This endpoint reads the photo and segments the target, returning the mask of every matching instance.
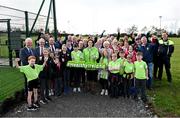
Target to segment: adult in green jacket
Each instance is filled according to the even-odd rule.
[[[97,62],[98,57],[99,59],[99,53],[97,48],[95,47],[93,47],[93,40],[89,40],[88,43],[88,47],[83,50],[84,61],[87,63],[88,63],[96,64]],[[90,91],[94,93],[95,85],[96,80],[97,82],[97,70],[92,68],[88,68],[86,69],[87,77],[87,90]]]

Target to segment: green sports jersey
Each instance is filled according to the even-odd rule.
[[[39,65],[35,64],[34,66],[35,66],[34,70],[31,66],[30,68],[30,65],[23,66],[19,66],[20,72],[24,73],[26,77],[28,82],[30,81],[38,78],[39,74],[43,69],[43,65]]]
[[[72,51],[71,53],[71,57],[73,61],[83,61],[83,53],[82,52],[78,50],[79,51]]]
[[[108,73],[107,69],[106,69],[108,65],[108,58],[105,58],[101,57],[100,62],[100,64],[105,64],[106,68],[101,70],[99,71],[100,75],[100,78],[104,79],[108,79]]]
[[[99,53],[97,48],[96,47],[88,48],[88,47],[84,49],[83,52],[84,61],[87,62],[97,63],[96,62],[96,61],[99,57]]]
[[[117,61],[119,64],[120,65],[119,74],[122,75],[124,74],[124,64],[126,61],[125,57],[124,59],[120,58],[118,59],[117,60]]]
[[[132,63],[127,62],[129,61],[125,61],[124,64],[124,72],[127,73],[133,73],[134,71],[134,64]]]
[[[135,77],[138,79],[146,79],[146,72],[147,66],[146,62],[142,61],[138,62],[140,61],[135,61],[134,65],[135,71]]]
[[[111,73],[115,73],[113,74],[119,73],[119,70],[111,70],[112,68],[115,69],[119,69],[120,67],[120,65],[118,61],[117,60],[115,61],[110,61],[108,65],[108,67]]]

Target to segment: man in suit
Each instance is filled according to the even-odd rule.
[[[55,52],[56,48],[55,46],[55,42],[53,37],[50,37],[49,40],[49,49],[51,52]]]
[[[25,47],[20,50],[20,52],[19,56],[23,66],[30,64],[28,62],[28,57],[31,56],[36,56],[35,53],[34,49],[32,47],[32,43],[33,45],[32,41],[33,42],[31,38],[26,38],[25,41]],[[27,79],[25,75],[25,94],[26,96],[28,91],[27,90]]]
[[[39,41],[39,46],[35,48],[35,53],[36,57],[40,58],[41,57],[43,56],[43,51],[45,47],[45,42],[44,38],[40,38]]]

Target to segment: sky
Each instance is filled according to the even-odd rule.
[[[159,16],[162,16],[161,23],[161,28],[165,28],[169,31],[176,32],[179,27],[180,29],[180,13],[179,15],[180,8],[178,5],[180,4],[180,0],[122,0],[56,0],[57,25],[60,31],[65,31],[70,33],[91,34],[101,33],[104,30],[106,30],[106,33],[116,33],[118,26],[121,30],[121,32],[126,32],[128,28],[134,25],[138,27],[139,31],[146,25],[149,29],[151,25],[152,26],[160,27],[160,20]],[[0,5],[3,5],[16,8],[33,12],[37,13],[40,6],[42,0],[0,0]],[[42,9],[42,14],[47,16],[48,6],[50,0],[46,0]],[[2,11],[0,9],[0,14]]]

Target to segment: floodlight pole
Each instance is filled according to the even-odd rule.
[[[28,13],[29,12],[25,11],[25,19],[26,31],[26,38],[29,37],[29,26]]]
[[[56,14],[55,1],[56,0],[52,0],[53,2],[53,12],[54,26],[54,37],[56,42],[57,38],[57,32],[58,34],[57,29],[57,25]]]
[[[29,36],[32,34],[32,31],[35,25],[37,20],[42,8],[45,1],[46,0],[43,0],[39,10],[34,22],[30,31]]]
[[[48,14],[46,22],[45,32],[49,31],[48,30],[48,27],[50,14],[52,4],[52,0],[50,0],[50,2]]]

